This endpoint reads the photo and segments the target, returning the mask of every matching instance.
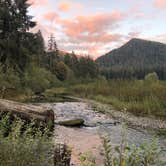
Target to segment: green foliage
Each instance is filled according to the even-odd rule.
[[[10,0],[6,1],[2,0],[0,2],[1,9],[0,7],[0,57],[0,61],[2,64],[5,71],[8,66],[12,67],[17,68],[18,71],[23,71],[28,61],[28,54],[27,54],[29,51],[26,44],[29,42],[30,44],[30,33],[26,32],[27,31],[31,28],[35,26],[35,22],[31,21],[32,17],[31,17],[26,13],[28,13],[28,9],[27,0],[20,1],[16,0]]]
[[[0,122],[0,166],[24,166],[22,165],[31,166],[39,166],[44,165],[49,166],[54,165],[53,162],[53,155],[54,151],[53,146],[54,148],[51,138],[48,137],[48,131],[47,129],[43,129],[44,132],[41,131],[42,125],[41,128],[36,128],[34,122],[28,123],[18,118],[13,119],[12,120],[10,115],[5,115],[5,114],[0,116],[1,117]]]
[[[3,115],[0,115],[1,116],[0,125],[0,136],[8,136],[11,130],[11,119],[8,113],[8,115],[5,114],[6,115],[1,114]]]
[[[150,82],[148,83],[154,82],[159,80],[157,73],[153,72],[154,73],[150,73],[145,76],[145,81]]]
[[[26,88],[27,87],[31,89],[32,89],[32,91],[36,93],[40,93],[45,91],[45,89],[49,88],[53,85],[57,85],[56,84],[58,81],[55,75],[51,74],[50,72],[43,68],[40,68],[32,65],[31,68],[29,68],[25,74],[24,80],[24,84]]]
[[[68,76],[68,69],[67,65],[65,65],[62,61],[60,62],[56,65],[55,72],[58,79],[62,81],[66,80]]]
[[[9,92],[13,90],[14,91],[18,90],[20,87],[21,82],[20,79],[19,74],[11,68],[8,68],[5,73],[3,71],[1,67],[0,68],[0,97],[4,98],[5,97],[7,92],[9,93]]]
[[[37,66],[41,67],[45,67],[46,60],[45,51],[45,45],[43,37],[41,32],[40,29],[37,33],[32,35],[32,34],[28,36],[31,38],[31,42],[30,42],[26,44],[27,48],[30,52],[28,53],[29,57],[31,63],[35,64]],[[26,42],[28,42],[27,40]]]
[[[85,153],[80,156],[80,159],[82,166],[95,166],[96,164],[95,158],[94,158],[90,152],[89,153]]]

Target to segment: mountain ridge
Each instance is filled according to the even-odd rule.
[[[96,59],[96,61],[98,64],[101,70],[104,69],[119,70],[119,72],[128,71],[132,72],[137,71],[145,71],[144,74],[148,70],[156,72],[156,68],[161,68],[166,66],[166,44],[158,42],[145,40],[143,39],[133,38],[126,43],[120,47],[111,51],[104,55]]]
[[[122,59],[122,56],[127,56],[129,58],[134,57],[143,56],[145,50],[149,49],[150,50],[145,52],[147,52],[146,59],[149,56],[154,55],[152,56],[159,57],[164,56],[165,58],[164,60],[166,60],[166,48],[166,44],[158,42],[145,40],[144,39],[134,38],[133,38],[126,43],[120,47],[115,49],[96,59],[96,61],[99,65],[101,68],[101,66],[104,67],[100,62],[104,60],[105,57],[107,61],[106,68],[107,66],[109,67],[108,63],[110,63],[116,59],[111,60],[111,56],[115,56],[119,57],[119,62],[121,57]],[[115,64],[114,64],[112,65],[117,65]]]

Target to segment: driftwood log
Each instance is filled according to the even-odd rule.
[[[17,102],[1,99],[0,100],[0,112],[8,112],[12,115],[20,117],[20,118],[28,121],[32,121],[33,120],[38,123],[43,123],[46,127],[53,128],[54,122],[54,112],[51,110],[47,110],[44,108],[40,106],[36,106],[31,104],[25,104]]]

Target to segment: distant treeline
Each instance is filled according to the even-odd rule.
[[[157,67],[156,66],[149,68],[135,69],[131,68],[125,69],[122,67],[115,67],[111,68],[103,69],[100,70],[101,75],[103,75],[108,79],[144,79],[147,74],[155,72],[158,76],[160,80],[166,80],[166,66],[159,66]]]

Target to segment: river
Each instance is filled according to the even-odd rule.
[[[121,142],[122,138],[122,134],[124,133],[123,124],[121,120],[114,119],[114,118],[105,114],[94,111],[90,103],[84,102],[64,102],[62,103],[46,103],[40,104],[48,109],[54,110],[55,114],[55,141],[59,143],[65,143],[71,147],[72,151],[72,158],[71,165],[76,166],[80,166],[81,164],[80,160],[80,156],[86,154],[92,158],[95,158],[97,166],[102,166],[103,160],[103,152],[101,136],[108,135],[112,145],[117,145]],[[156,138],[158,139],[160,144],[162,148],[166,148],[165,143],[165,136],[157,136],[153,133],[150,133],[146,130],[127,127],[126,132],[126,138],[127,142],[131,145],[132,144],[137,145],[142,143],[147,140],[150,141]],[[84,126],[80,127],[68,127],[62,126],[57,124],[58,121],[73,119],[77,118],[85,119]]]

